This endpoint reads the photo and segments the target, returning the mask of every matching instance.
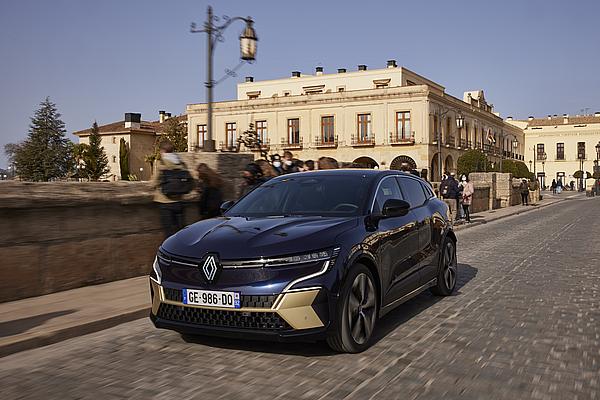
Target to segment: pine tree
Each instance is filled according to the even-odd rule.
[[[19,145],[14,154],[14,161],[18,174],[22,180],[35,181],[48,181],[66,177],[72,166],[72,155],[71,150],[72,144],[65,136],[66,131],[64,123],[61,119],[55,104],[47,97],[42,103],[31,119],[31,123],[27,139]]]
[[[129,166],[129,147],[123,137],[120,140],[119,160],[120,159],[121,180],[125,180],[125,181],[129,180],[129,173],[130,175]]]
[[[94,121],[89,139],[89,147],[84,158],[86,173],[90,180],[97,181],[103,176],[110,172],[108,165],[109,162],[103,146],[101,146],[101,138],[98,126]]]

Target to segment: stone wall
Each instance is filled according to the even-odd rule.
[[[151,184],[147,182],[69,182],[33,183],[1,181],[0,189],[0,302],[41,295],[88,285],[103,283],[143,275],[149,272],[157,249],[163,239],[157,206],[153,201]],[[199,159],[219,171],[227,183],[225,197],[232,198],[240,182],[240,171],[248,161],[248,157],[232,154],[190,154],[186,160],[191,169]],[[195,195],[191,194],[186,205],[186,224],[198,221],[198,211]]]

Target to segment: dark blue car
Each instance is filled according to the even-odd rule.
[[[223,216],[195,223],[167,239],[159,249],[150,279],[152,302],[151,318],[156,327],[170,329],[186,334],[202,334],[248,338],[255,337],[276,339],[314,340],[325,339],[336,351],[359,352],[368,347],[377,319],[398,305],[428,288],[438,295],[449,295],[454,290],[457,278],[456,241],[449,219],[447,206],[436,198],[428,183],[412,175],[401,172],[353,169],[306,172],[280,176],[265,183],[235,203],[225,203]]]

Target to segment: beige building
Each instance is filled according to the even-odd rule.
[[[141,114],[133,113],[126,113],[124,120],[100,126],[99,131],[102,138],[101,143],[108,157],[110,172],[106,179],[113,181],[120,180],[121,176],[119,153],[120,149],[120,139],[123,138],[129,147],[129,164],[130,174],[135,174],[139,180],[150,180],[152,173],[151,165],[144,160],[146,156],[153,153],[155,140],[162,132],[163,124],[166,119],[171,118],[171,114],[160,110],[159,115],[159,120],[155,121],[141,121]],[[89,144],[90,129],[79,131],[72,133],[79,137],[79,142]],[[187,119],[185,115],[173,117],[178,119],[184,124]]]
[[[524,142],[522,129],[504,121],[487,102],[481,90],[468,92],[460,99],[446,93],[443,86],[396,64],[395,60],[389,60],[387,68],[372,70],[361,64],[353,73],[341,68],[334,74],[325,74],[320,66],[312,76],[295,71],[290,78],[255,82],[252,77],[247,77],[246,82],[238,84],[237,100],[214,103],[213,135],[219,151],[253,151],[238,147],[237,138],[252,123],[270,153],[281,153],[286,150],[292,151],[295,157],[305,160],[329,156],[339,161],[360,163],[371,167],[398,169],[403,162],[420,171],[425,169],[429,178],[438,179],[438,153],[441,149],[443,171],[455,171],[457,158],[468,148],[480,148],[489,154],[491,159],[497,161],[502,157],[523,160]],[[187,106],[189,151],[199,151],[206,132],[206,104],[191,104]],[[441,143],[437,142],[437,132],[441,133]],[[459,129],[457,119],[464,121]]]
[[[550,186],[553,179],[557,181],[560,179],[565,186],[573,181],[577,189],[581,181],[573,176],[577,170],[582,170],[593,174],[594,163],[598,156],[596,145],[600,144],[600,112],[593,115],[584,115],[570,116],[566,114],[562,116],[549,115],[545,118],[538,118],[530,117],[524,121],[507,121],[525,130],[525,160],[531,171],[535,172],[542,185]],[[588,179],[586,183],[588,187],[593,184],[593,179]]]

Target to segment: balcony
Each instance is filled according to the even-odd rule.
[[[267,140],[259,145],[257,144],[248,150],[252,151],[269,151],[270,149],[270,139],[265,139]]]
[[[461,149],[466,150],[471,148],[472,144],[473,143],[469,140],[465,139],[460,139],[458,149]]]
[[[415,142],[415,137],[414,132],[412,132],[410,137],[402,137],[397,135],[390,132],[389,139],[389,144],[392,145],[413,145]]]
[[[283,150],[301,150],[303,147],[303,139],[304,138],[300,137],[298,142],[291,142],[290,143],[289,138],[282,138],[281,141],[281,146]]]
[[[219,147],[220,151],[223,152],[235,152],[235,153],[239,152],[239,146],[237,143],[233,144],[223,143],[225,142],[220,142]]]
[[[375,139],[373,134],[371,137],[362,137],[362,138],[356,135],[352,135],[351,138],[351,146],[356,147],[370,147],[375,146]]]
[[[455,147],[456,145],[455,137],[450,135],[448,135],[447,137],[446,135],[445,146],[448,147]]]
[[[319,148],[337,148],[338,146],[338,139],[337,134],[333,139],[333,141],[323,141],[323,137],[316,137],[314,140],[314,147]]]

